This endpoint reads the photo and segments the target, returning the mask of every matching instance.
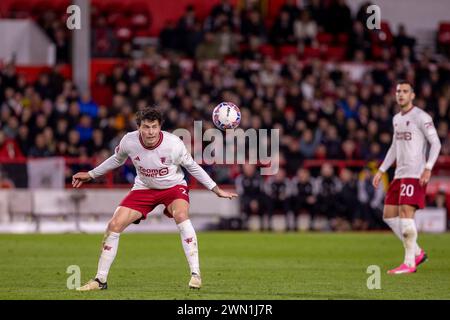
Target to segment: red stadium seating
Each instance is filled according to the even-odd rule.
[[[276,56],[275,48],[272,45],[266,44],[259,46],[259,51],[262,55],[266,56],[270,56],[271,58],[275,58]]]
[[[450,44],[450,22],[443,22],[439,24],[438,35],[438,42],[442,44]]]
[[[328,60],[341,61],[345,59],[346,53],[346,48],[344,47],[327,47],[324,52],[324,56],[323,57]]]
[[[320,44],[324,44],[328,45],[332,43],[333,38],[332,34],[323,32],[321,32],[317,34],[316,39]]]
[[[306,46],[302,55],[304,59],[315,58],[320,58],[321,54],[321,52],[320,48],[307,47]]]
[[[296,46],[292,45],[284,45],[279,48],[279,52],[280,58],[286,57],[286,56],[294,54],[296,55],[298,54],[298,50]]]

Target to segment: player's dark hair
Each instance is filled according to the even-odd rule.
[[[406,84],[409,85],[413,93],[414,91],[414,89],[413,84],[406,80],[402,79],[401,79],[397,81],[396,85],[399,86],[397,85],[402,85]]]
[[[136,122],[138,126],[139,127],[144,120],[153,121],[157,120],[161,126],[163,121],[163,116],[161,111],[153,107],[147,107],[138,111],[136,114]]]

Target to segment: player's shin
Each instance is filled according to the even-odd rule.
[[[102,247],[102,250],[98,265],[98,269],[96,277],[98,279],[102,282],[105,283],[107,280],[108,273],[117,253],[119,242],[120,233],[113,232],[107,231],[105,235]]]
[[[406,218],[402,218],[401,221],[402,234],[403,238],[403,242],[405,250],[405,259],[404,263],[411,267],[415,267],[415,253],[417,237],[417,231],[414,219]]]
[[[400,217],[396,216],[398,217],[390,218],[383,218],[383,220],[391,229],[398,238],[403,242],[402,230]],[[421,251],[421,249],[417,243],[416,242],[414,251],[416,256],[420,255]]]
[[[196,233],[190,220],[189,219],[182,222],[177,225],[179,230],[183,248],[190,268],[191,273],[195,273],[198,275],[200,275],[199,261],[198,248]]]

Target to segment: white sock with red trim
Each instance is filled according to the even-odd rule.
[[[195,273],[200,275],[199,260],[198,247],[196,233],[190,220],[189,219],[184,221],[177,225],[178,229],[179,229],[183,248],[190,268],[191,273]]]
[[[399,216],[392,218],[383,218],[384,222],[389,226],[397,237],[403,242],[403,238],[401,228],[401,224],[400,220],[401,220]],[[421,253],[421,249],[417,243],[416,241],[415,250],[415,256],[417,256]]]
[[[403,240],[405,251],[405,258],[404,263],[410,267],[415,267],[415,252],[417,236],[417,231],[414,219],[406,218],[401,218],[401,225]]]
[[[117,253],[119,241],[120,233],[111,232],[107,232],[105,236],[102,248],[102,252],[98,264],[98,269],[96,277],[98,279],[103,283],[107,282],[107,277],[111,266],[114,260]]]

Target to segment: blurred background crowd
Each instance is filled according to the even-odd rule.
[[[177,21],[169,21],[159,34],[158,43],[145,45],[139,56],[135,56],[131,37],[138,35],[150,18],[136,8],[130,8],[130,14],[139,13],[128,27],[121,18],[93,8],[92,53],[94,57],[114,57],[123,59],[110,73],[98,72],[91,87],[91,95],[81,95],[73,82],[60,74],[58,65],[48,72],[41,73],[35,82],[29,82],[24,75],[17,72],[13,62],[0,67],[0,159],[60,156],[77,159],[66,171],[67,182],[75,170],[91,168],[111,155],[124,133],[136,129],[133,116],[136,111],[147,106],[157,106],[165,112],[164,130],[170,131],[180,127],[192,130],[194,120],[203,120],[203,129],[212,128],[211,113],[215,105],[222,101],[231,101],[240,107],[242,112],[241,129],[280,129],[281,171],[275,176],[265,180],[254,167],[218,166],[205,167],[219,184],[235,184],[242,197],[242,210],[246,216],[259,212],[268,215],[290,212],[295,219],[304,215],[320,217],[305,228],[362,229],[381,227],[380,218],[384,189],[374,190],[369,183],[377,162],[383,159],[392,140],[392,117],[397,111],[393,89],[398,78],[413,82],[416,95],[415,105],[432,114],[442,145],[441,155],[450,155],[449,121],[450,117],[450,64],[448,47],[438,41],[435,48],[416,49],[416,41],[401,25],[395,33],[385,22],[380,30],[370,30],[365,27],[367,3],[363,5],[356,15],[352,14],[345,0],[331,1],[310,0],[300,6],[294,1],[287,1],[273,21],[266,21],[258,2],[238,8],[223,0],[201,21],[196,15],[196,8],[190,5]],[[71,35],[54,12],[44,10],[37,21],[57,46],[57,59],[60,64],[70,61]],[[305,168],[304,161],[313,160],[361,160],[362,165],[344,168],[323,164]],[[132,183],[134,176],[133,165],[127,165],[114,173],[114,183]],[[12,10],[11,16],[21,16]]]

